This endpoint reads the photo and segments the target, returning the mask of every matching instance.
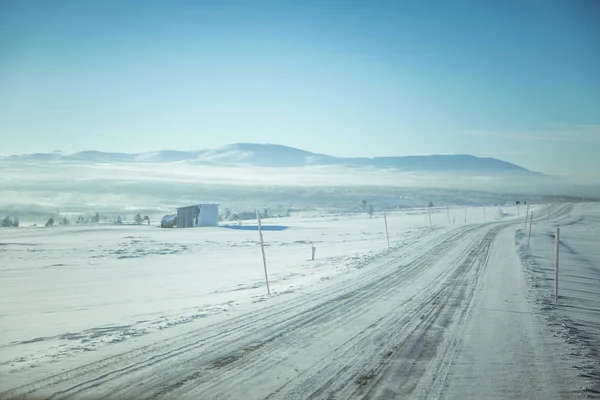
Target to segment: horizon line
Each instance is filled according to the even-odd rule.
[[[240,142],[235,142],[219,146],[211,147],[188,149],[167,148],[137,152],[138,151],[128,152],[88,149],[69,151],[59,150],[30,152],[7,154],[0,154],[2,158],[22,156],[47,155],[72,155],[89,152],[108,154],[131,155],[140,155],[163,152],[198,152],[215,150],[231,146],[242,145],[277,146],[302,151],[309,153],[341,159],[354,159],[358,158],[365,159],[390,158],[418,157],[439,156],[467,156],[485,159],[494,159],[513,164],[512,162],[506,161],[500,158],[489,155],[478,155],[466,153],[417,153],[402,155],[372,156],[339,156],[326,153],[317,152],[298,147],[276,143]]]

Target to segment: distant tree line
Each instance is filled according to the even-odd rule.
[[[219,216],[219,221],[235,221],[256,220],[256,210],[250,211],[249,210],[237,212],[232,210],[229,208],[225,208],[223,212]],[[287,210],[279,212],[271,212],[267,209],[263,209],[265,210],[259,211],[261,219],[274,218],[291,217],[291,210]]]
[[[80,215],[75,219],[74,223],[79,225],[94,224],[100,223],[102,218],[99,212],[94,213],[96,214],[90,215]],[[141,213],[137,213],[133,218],[133,220],[136,224],[140,225],[144,223],[150,224],[150,219],[148,215],[142,215]],[[61,217],[63,218],[58,219],[58,225],[71,225],[71,220],[66,216]],[[47,220],[45,226],[48,227],[54,226],[57,223],[54,217],[52,217]],[[120,214],[112,223],[117,224],[123,224],[123,218]],[[104,222],[107,222],[107,217],[103,217]]]
[[[374,206],[371,204],[367,204],[369,203],[365,200],[362,200],[361,205],[362,212],[367,213],[369,214],[370,218],[372,218],[375,211]]]
[[[19,227],[19,219],[17,218],[12,218],[7,216],[1,219],[0,220],[0,227]]]
[[[142,215],[139,213],[137,213],[134,218],[135,223],[139,225],[144,224],[142,223],[147,222],[148,225],[150,225],[150,219],[148,215],[144,215],[142,218]]]
[[[373,204],[369,204],[366,200],[362,200],[360,204],[360,209],[361,207],[362,212],[367,214],[372,218],[375,212],[375,208],[374,208]],[[434,205],[430,200],[427,205],[427,207],[431,208],[435,206]]]
[[[65,226],[75,224],[79,225],[96,224],[100,223],[101,219],[103,219],[105,223],[111,223],[106,216],[102,217],[99,212],[89,215],[79,215],[75,216],[59,215],[57,211],[57,214],[49,218],[44,225],[46,227],[52,227],[56,225]],[[19,227],[19,218],[7,216],[0,218],[0,227]],[[146,224],[150,225],[151,221],[149,215],[144,215],[138,213],[133,217],[133,221],[137,224]],[[123,224],[123,218],[119,215],[112,223],[117,224]],[[32,225],[37,227],[37,224]]]

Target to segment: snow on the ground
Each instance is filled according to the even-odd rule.
[[[0,229],[0,370],[4,374],[47,365],[78,353],[93,351],[117,343],[123,343],[200,319],[237,310],[297,291],[312,290],[343,275],[367,268],[376,268],[378,260],[393,251],[397,252],[425,237],[435,237],[465,224],[465,208],[431,208],[432,228],[426,208],[393,212],[387,215],[391,250],[387,246],[383,214],[375,214],[372,219],[365,214],[307,214],[289,218],[266,219],[264,236],[271,294],[267,297],[258,234],[255,230],[219,228],[163,229],[152,226],[121,226],[111,225]],[[466,208],[467,224],[503,219],[523,218],[523,207],[509,206],[501,209],[474,207]],[[311,243],[316,247],[316,259],[311,261]],[[255,222],[245,222],[243,226],[254,227]],[[285,229],[269,230],[273,224]]]
[[[600,394],[600,203],[552,206],[550,219],[545,211],[533,222],[530,247],[527,248],[528,232],[523,229],[516,232],[516,243],[532,289],[531,296],[537,303],[549,326],[572,347],[572,356],[581,359],[580,374],[594,379],[597,383],[596,387],[588,389]],[[559,260],[559,301],[554,301],[554,231],[555,227],[560,227]],[[552,214],[560,208],[567,208],[568,217],[556,221]]]
[[[420,382],[428,396],[414,398],[473,399],[569,399],[575,397],[587,383],[571,367],[567,347],[546,328],[543,321],[533,312],[527,297],[528,284],[518,256],[514,248],[514,226],[501,231],[492,243],[486,262],[485,271],[477,281],[479,286],[477,294],[468,305],[462,304],[460,308],[470,315],[462,322],[449,329],[446,335],[448,346],[440,345],[437,351],[443,355],[451,353],[440,361],[441,368],[432,370],[431,379]]]

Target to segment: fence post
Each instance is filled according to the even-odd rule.
[[[554,259],[554,268],[555,288],[555,301],[558,301],[558,286],[559,258],[559,227],[555,228],[555,238]]]
[[[531,232],[532,228],[533,211],[532,210],[530,217],[529,231],[528,242],[527,248],[529,249],[530,245]]]
[[[269,282],[268,281],[267,266],[265,253],[264,246],[261,223],[260,214],[258,210],[256,212],[258,227],[258,229],[260,240],[262,254],[264,270],[265,274],[266,285],[268,294],[270,294]]]
[[[391,246],[390,245],[389,236],[387,220],[386,212],[384,210],[384,218],[386,233],[388,248],[388,250]]]

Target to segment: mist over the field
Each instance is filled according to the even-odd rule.
[[[211,151],[200,160],[197,153],[167,152],[131,156],[96,152],[82,152],[75,156],[37,155],[4,157],[0,163],[3,172],[0,176],[0,214],[11,215],[32,223],[40,223],[53,214],[82,214],[99,212],[110,218],[142,212],[156,218],[171,212],[178,206],[206,202],[220,203],[222,207],[240,211],[267,208],[276,212],[286,210],[331,210],[358,211],[363,199],[378,208],[390,209],[425,205],[431,202],[435,205],[501,205],[521,198],[536,202],[551,199],[600,196],[600,186],[531,172],[511,164],[508,169],[497,159],[491,168],[489,159],[468,159],[473,164],[464,164],[465,155],[447,159],[441,165],[438,159],[415,158],[403,169],[390,166],[390,158],[384,161],[369,159],[353,159],[352,165],[345,165],[338,159],[320,155],[320,165],[315,165],[317,158],[311,153],[295,160],[284,157],[290,148],[270,148],[268,153],[253,152]],[[451,168],[453,159],[461,168]]]

